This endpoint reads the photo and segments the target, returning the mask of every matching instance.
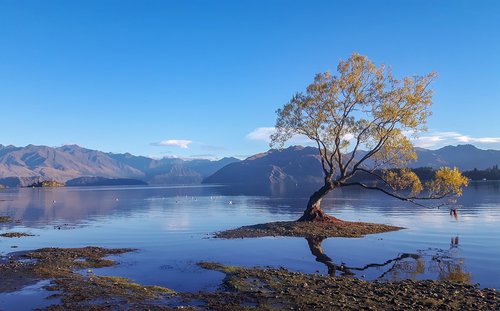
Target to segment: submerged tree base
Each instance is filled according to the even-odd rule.
[[[361,237],[365,235],[399,230],[404,228],[390,225],[359,222],[342,221],[332,217],[327,221],[297,221],[275,222],[246,226],[241,227],[236,229],[232,229],[215,233],[214,237],[227,239],[238,238],[248,238],[272,236],[284,236],[295,237],[316,238],[339,237]]]

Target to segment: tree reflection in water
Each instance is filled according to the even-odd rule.
[[[374,280],[389,281],[393,281],[405,279],[430,279],[447,280],[467,283],[471,283],[472,275],[464,269],[464,259],[461,255],[461,250],[459,246],[459,236],[451,238],[450,248],[448,250],[436,249],[419,250],[415,253],[405,253],[381,263],[371,263],[361,267],[353,267],[346,264],[336,264],[329,256],[325,254],[322,245],[324,238],[306,238],[312,255],[316,257],[316,261],[323,263],[328,268],[328,274],[334,276],[337,272],[342,276],[350,276],[355,275],[360,272],[376,269],[384,271]]]

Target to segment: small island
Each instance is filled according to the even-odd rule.
[[[42,188],[49,187],[64,187],[65,185],[66,184],[57,181],[51,180],[47,180],[43,181],[39,181],[34,183],[27,186],[29,188],[37,188],[44,187]]]

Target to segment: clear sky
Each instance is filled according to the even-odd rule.
[[[279,1],[275,0],[215,1],[138,1],[115,0],[49,1],[0,0],[0,144],[22,146],[29,144],[56,146],[74,143],[89,148],[112,152],[130,152],[136,155],[198,157],[246,156],[269,149],[264,136],[275,123],[275,110],[287,102],[295,92],[304,90],[316,73],[335,69],[339,60],[347,58],[354,51],[366,55],[378,64],[391,65],[396,76],[422,74],[437,70],[439,77],[434,84],[435,92],[433,114],[428,123],[429,131],[417,144],[433,149],[446,144],[472,143],[482,148],[500,149],[500,1],[461,0],[339,1]]]

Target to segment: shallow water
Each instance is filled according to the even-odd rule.
[[[396,280],[404,278],[421,279],[451,279],[479,283],[483,287],[500,288],[500,182],[481,182],[470,185],[458,203],[462,205],[457,219],[452,217],[447,209],[433,210],[411,206],[376,193],[353,189],[335,191],[322,205],[328,212],[342,219],[391,224],[408,228],[400,231],[374,235],[356,239],[332,238],[321,241],[308,241],[302,238],[270,238],[223,240],[210,238],[210,233],[243,225],[274,221],[298,219],[307,201],[307,196],[295,193],[294,197],[230,195],[230,189],[219,187],[111,187],[8,189],[0,191],[0,215],[8,215],[20,222],[12,224],[0,224],[0,232],[13,231],[28,232],[36,236],[19,238],[0,238],[0,255],[44,247],[78,247],[90,245],[106,247],[127,247],[138,248],[136,252],[116,257],[120,264],[111,268],[96,269],[94,273],[129,277],[139,283],[161,285],[180,291],[215,290],[224,276],[218,272],[203,270],[195,265],[200,261],[216,261],[227,265],[284,267],[298,271],[336,274],[351,273],[364,279]],[[9,310],[14,306],[19,307],[18,298],[23,298],[25,309],[48,304],[43,291],[36,283],[18,292],[0,293],[0,310]]]

